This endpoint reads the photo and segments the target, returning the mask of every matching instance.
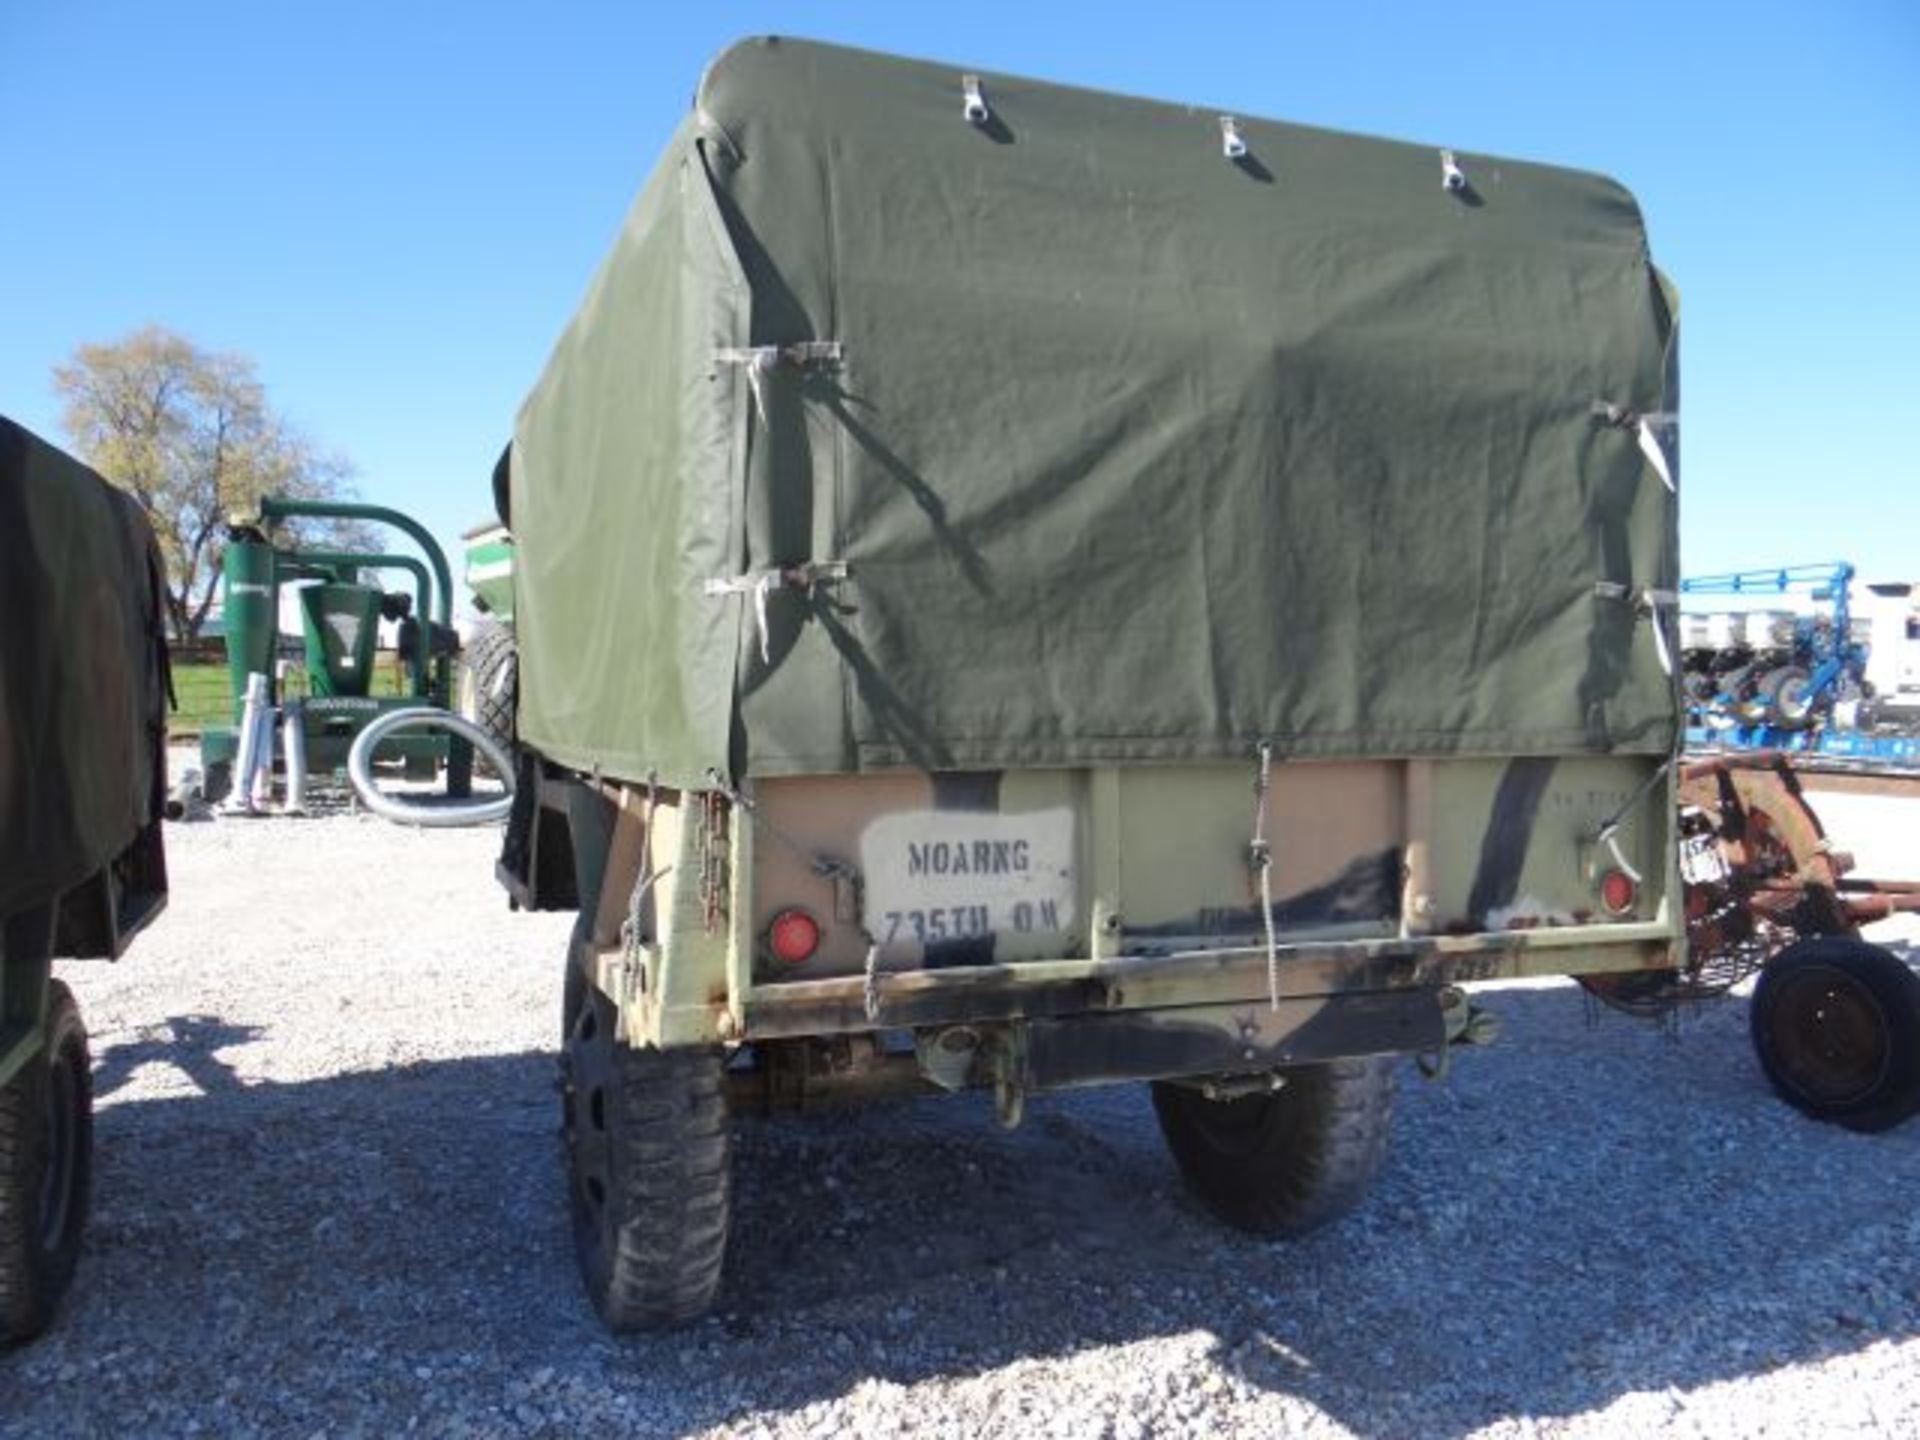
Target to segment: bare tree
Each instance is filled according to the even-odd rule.
[[[62,424],[76,453],[141,504],[154,528],[167,565],[169,621],[177,640],[196,639],[217,592],[227,516],[269,494],[306,498],[346,497],[351,468],[343,457],[323,451],[272,410],[250,359],[236,354],[208,352],[164,327],[149,326],[114,342],[79,344],[69,362],[54,369],[54,386],[64,402]],[[359,527],[307,522],[292,529],[302,539],[351,544]]]

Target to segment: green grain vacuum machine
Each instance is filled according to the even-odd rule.
[[[223,561],[225,640],[233,694],[232,725],[205,730],[201,744],[206,799],[227,797],[249,752],[248,689],[256,690],[256,716],[277,708],[309,772],[319,777],[341,772],[358,733],[384,712],[422,706],[448,708],[453,657],[459,645],[451,624],[451,576],[444,553],[424,526],[398,511],[375,505],[269,497],[233,523]],[[334,519],[393,527],[412,539],[426,556],[304,547],[271,539],[272,528],[296,519]],[[392,736],[380,744],[376,759],[404,761],[410,778],[430,778],[444,765],[449,795],[464,796],[471,791],[472,749],[458,738],[437,731]],[[283,588],[294,586],[301,633],[297,653],[306,678],[303,695],[288,685],[280,627]],[[396,693],[374,694],[379,631],[383,620],[398,623],[399,681]],[[386,590],[368,578],[383,571],[401,571],[413,578],[412,592]],[[263,767],[271,768],[270,736],[256,738]]]

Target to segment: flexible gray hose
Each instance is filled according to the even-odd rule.
[[[237,732],[237,751],[234,761],[234,780],[225,807],[231,813],[250,813],[254,812],[253,795],[256,775],[259,767],[259,742],[262,715],[267,709],[267,676],[260,672],[253,672],[248,675],[241,720]]]
[[[306,750],[304,738],[304,704],[297,700],[289,700],[282,708],[283,751],[284,755],[286,794],[282,814],[305,814],[305,795],[307,779]]]
[[[434,828],[476,825],[504,819],[511,809],[513,788],[511,759],[489,733],[460,714],[430,706],[418,706],[387,712],[362,729],[350,749],[347,764],[348,778],[359,799],[374,813],[394,823]],[[444,730],[468,741],[490,763],[506,788],[500,797],[459,801],[438,800],[430,806],[411,803],[382,793],[376,786],[370,769],[377,744],[398,730],[415,728]]]

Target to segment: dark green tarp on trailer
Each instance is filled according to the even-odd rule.
[[[1675,694],[1660,647],[1677,572],[1676,498],[1666,483],[1676,325],[1631,195],[1604,177],[1460,152],[1461,189],[1444,185],[1441,150],[1240,117],[1245,156],[1227,156],[1219,113],[979,73],[984,123],[963,114],[963,70],[800,42],[758,39],[717,58],[517,419],[511,465],[523,742],[572,767],[695,785],[705,776],[1245,757],[1262,738],[1297,755],[1665,753],[1676,739]]]
[[[140,505],[79,462],[0,416],[0,918],[53,900],[115,861],[160,814],[165,784],[166,671],[161,560]]]

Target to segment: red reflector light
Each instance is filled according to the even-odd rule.
[[[789,964],[798,964],[809,958],[817,949],[820,938],[819,926],[812,917],[802,910],[788,909],[778,913],[773,920],[768,933],[769,946],[776,959]]]
[[[1637,895],[1637,887],[1633,879],[1622,870],[1610,870],[1603,876],[1600,885],[1600,898],[1605,909],[1615,915],[1624,914],[1632,909]]]

